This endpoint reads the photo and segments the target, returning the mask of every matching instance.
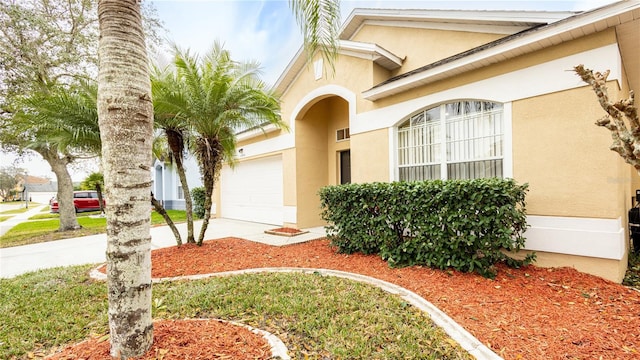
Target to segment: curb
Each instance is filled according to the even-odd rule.
[[[278,268],[258,268],[203,274],[152,279],[153,282],[161,282],[183,280],[196,280],[219,277],[269,272],[280,273],[291,273],[295,272],[307,274],[317,274],[344,278],[376,286],[389,293],[399,296],[412,305],[429,314],[433,322],[440,327],[467,352],[479,360],[501,360],[504,359],[490,349],[438,308],[414,292],[395,284],[364,275],[336,270],[325,269],[280,267]],[[97,280],[106,280],[106,275],[95,268],[91,271],[90,276]]]

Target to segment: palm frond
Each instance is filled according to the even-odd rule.
[[[335,60],[338,54],[338,40],[340,21],[340,0],[289,0],[290,6],[303,35],[305,52],[309,61],[319,52],[333,71],[335,71]]]

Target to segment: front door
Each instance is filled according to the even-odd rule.
[[[350,154],[350,150],[348,150],[339,152],[340,164],[340,184],[347,184],[351,183],[351,173]]]

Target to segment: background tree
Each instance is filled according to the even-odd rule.
[[[98,114],[102,145],[102,155],[105,186],[107,197],[106,211],[107,217],[107,266],[110,339],[111,339],[111,357],[122,359],[138,356],[146,352],[152,344],[153,332],[151,313],[151,278],[150,215],[151,171],[153,128],[153,109],[147,56],[139,2],[135,0],[99,0],[98,13],[100,27],[98,91]]]
[[[76,91],[75,86],[86,82],[97,74],[97,57],[98,27],[96,2],[89,0],[1,0],[0,8],[0,147],[21,154],[34,151],[48,162],[57,179],[60,208],[60,231],[79,228],[73,205],[73,183],[66,167],[80,156],[85,157],[91,154],[83,153],[80,148],[73,148],[50,137],[50,133],[42,129],[47,125],[45,116],[40,116],[36,100]],[[157,35],[161,28],[152,7],[148,6],[147,28],[151,34]]]
[[[578,65],[574,69],[581,79],[592,87],[598,99],[599,103],[606,113],[606,115],[596,122],[596,125],[604,127],[610,131],[613,141],[610,149],[616,152],[640,174],[640,120],[638,116],[638,110],[635,104],[634,93],[632,89],[629,93],[629,98],[620,100],[614,103],[610,100],[606,84],[609,73],[608,70],[603,73],[593,71],[584,67],[584,65]]]
[[[27,173],[25,170],[19,168],[6,166],[0,168],[0,197],[5,201],[12,199],[15,194],[17,185],[19,181],[19,177]]]
[[[97,193],[100,206],[100,211],[104,214],[103,198],[104,178],[103,173],[95,172],[90,174],[82,181],[81,186],[81,190],[95,190]]]

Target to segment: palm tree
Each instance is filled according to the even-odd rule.
[[[77,220],[73,203],[73,186],[67,165],[81,157],[94,157],[100,152],[100,138],[97,120],[96,101],[97,85],[86,82],[81,82],[71,86],[59,86],[48,88],[44,91],[30,94],[21,101],[21,110],[15,114],[12,125],[24,128],[23,134],[32,140],[22,142],[27,143],[27,147],[37,152],[49,163],[57,178],[60,220],[59,231],[73,230],[80,228]]]
[[[280,118],[278,97],[259,79],[259,66],[256,62],[239,63],[232,60],[228,52],[217,41],[210,51],[202,58],[176,48],[174,64],[176,71],[175,86],[171,98],[167,105],[168,113],[185,122],[193,137],[193,150],[199,163],[205,190],[205,213],[197,244],[202,244],[211,213],[213,189],[221,168],[225,162],[233,164],[236,144],[236,133],[241,129],[258,128],[267,124],[272,124],[280,128],[287,128]]]
[[[148,62],[141,19],[139,0],[98,0],[98,11],[100,38],[98,47],[99,63],[97,108],[102,145],[102,153],[105,188],[108,200],[106,205],[107,225],[107,252],[108,310],[112,358],[126,359],[144,354],[151,346],[153,339],[153,329],[151,313],[151,277],[150,216],[151,172],[153,128],[153,109]]]
[[[99,204],[100,211],[103,215],[104,213],[103,191],[104,185],[104,177],[102,173],[98,172],[93,172],[84,179],[81,184],[81,188],[87,190],[96,190]]]
[[[156,212],[162,216],[172,231],[176,240],[177,246],[182,246],[182,238],[175,224],[163,206],[161,202],[157,200],[152,191],[151,196],[151,202]],[[168,147],[166,136],[160,136],[155,134],[152,147],[152,153],[155,158],[163,161],[172,159],[171,153]],[[153,92],[153,82],[152,84],[152,94]],[[153,124],[156,124],[155,120]]]
[[[184,155],[186,148],[186,141],[188,138],[188,123],[182,113],[182,109],[189,106],[184,98],[183,84],[177,78],[175,73],[168,68],[161,69],[155,66],[152,72],[152,91],[154,102],[154,123],[156,127],[162,130],[169,150],[169,155],[174,162],[183,190],[185,205],[187,225],[187,243],[195,243],[194,235],[193,214],[193,204],[184,166]],[[181,239],[177,238],[179,246],[181,243]]]
[[[150,170],[153,130],[153,110],[147,61],[138,0],[98,0],[98,15],[100,27],[98,109],[105,179],[110,201],[107,205],[108,241],[107,257],[109,317],[111,337],[111,357],[125,359],[143,354],[152,345],[153,329],[151,318],[151,275],[149,217],[148,197],[150,193]],[[225,159],[232,160],[232,150],[235,145],[235,131],[241,124],[250,125],[260,122],[258,115],[265,114],[268,121],[280,124],[275,96],[267,91],[255,91],[254,85],[265,86],[256,79],[254,69],[250,76],[242,76],[241,69],[232,70],[235,66],[221,66],[231,62],[226,52],[220,51],[218,56],[211,56],[211,60],[220,60],[221,64],[212,69],[204,69],[203,73],[216,76],[198,76],[198,72],[188,74],[186,87],[196,91],[201,86],[194,81],[200,78],[209,92],[197,95],[193,99],[220,99],[214,103],[200,103],[209,114],[194,118],[193,126],[198,132],[196,152],[201,164],[209,165],[205,174],[205,190],[207,194],[206,225],[210,215],[211,197],[216,171]],[[339,3],[327,0],[320,0],[321,4],[330,3],[337,10]],[[331,18],[317,17],[326,25]],[[198,68],[184,65],[183,71]],[[305,0],[300,3],[314,2]]]

